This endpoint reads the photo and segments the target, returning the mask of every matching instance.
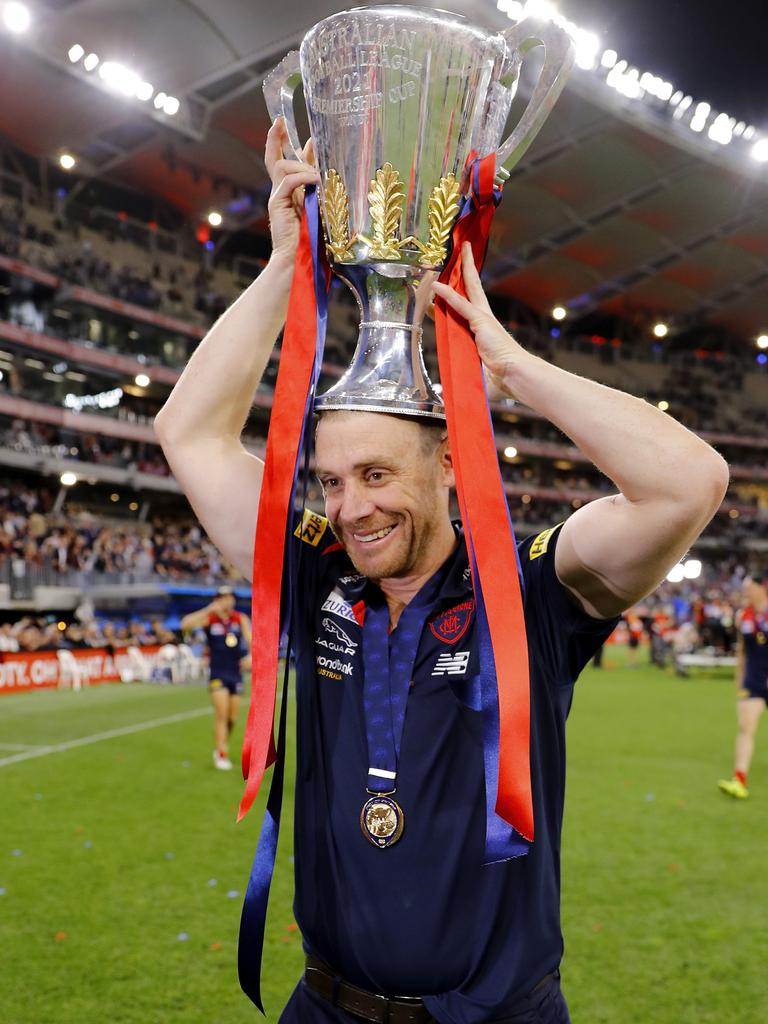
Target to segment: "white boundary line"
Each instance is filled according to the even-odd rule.
[[[0,758],[0,768],[23,761],[57,753],[121,736],[127,735],[210,714],[210,709],[204,708],[181,713],[120,728],[86,736],[55,745],[46,746],[24,751],[4,758]]]

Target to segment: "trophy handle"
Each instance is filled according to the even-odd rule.
[[[263,84],[263,93],[270,118],[274,122],[279,115],[284,118],[287,129],[289,141],[297,160],[303,160],[303,148],[300,141],[296,124],[293,97],[296,89],[302,82],[299,51],[294,50],[288,52],[281,62],[265,77]]]
[[[523,59],[534,47],[543,46],[545,51],[544,63],[534,90],[523,115],[508,138],[502,143],[497,152],[497,177],[508,178],[508,173],[522,157],[535,138],[563,89],[575,58],[575,51],[572,41],[566,31],[551,23],[531,18],[527,18],[501,33],[513,53],[518,51]]]

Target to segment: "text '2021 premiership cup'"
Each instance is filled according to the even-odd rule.
[[[525,153],[559,96],[574,58],[569,36],[553,24],[527,19],[496,35],[469,24],[463,17],[445,12],[395,5],[364,8],[339,13],[320,22],[305,35],[299,51],[291,51],[264,81],[264,93],[271,118],[284,115],[291,144],[299,157],[301,150],[292,104],[294,90],[302,83],[322,182],[321,201],[328,257],[333,271],[353,289],[362,313],[358,343],[351,365],[338,384],[315,401],[315,409],[342,408],[441,417],[445,408],[428,379],[421,352],[421,327],[432,282],[445,264],[450,235],[468,185],[464,171],[471,152],[481,157],[496,151],[497,180],[502,180]],[[544,65],[523,116],[503,143],[502,137],[525,55],[540,45],[544,47]]]

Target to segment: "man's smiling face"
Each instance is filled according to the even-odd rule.
[[[326,514],[333,530],[359,572],[374,580],[415,575],[430,561],[431,548],[448,518],[449,490],[454,481],[446,440],[440,440],[445,431],[428,428],[406,416],[341,411],[322,414],[316,433],[316,472],[324,491]]]

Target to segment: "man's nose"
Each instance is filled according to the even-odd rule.
[[[375,504],[371,501],[366,488],[355,482],[348,482],[345,486],[342,501],[339,512],[339,517],[343,525],[352,525],[371,515],[375,509]]]

